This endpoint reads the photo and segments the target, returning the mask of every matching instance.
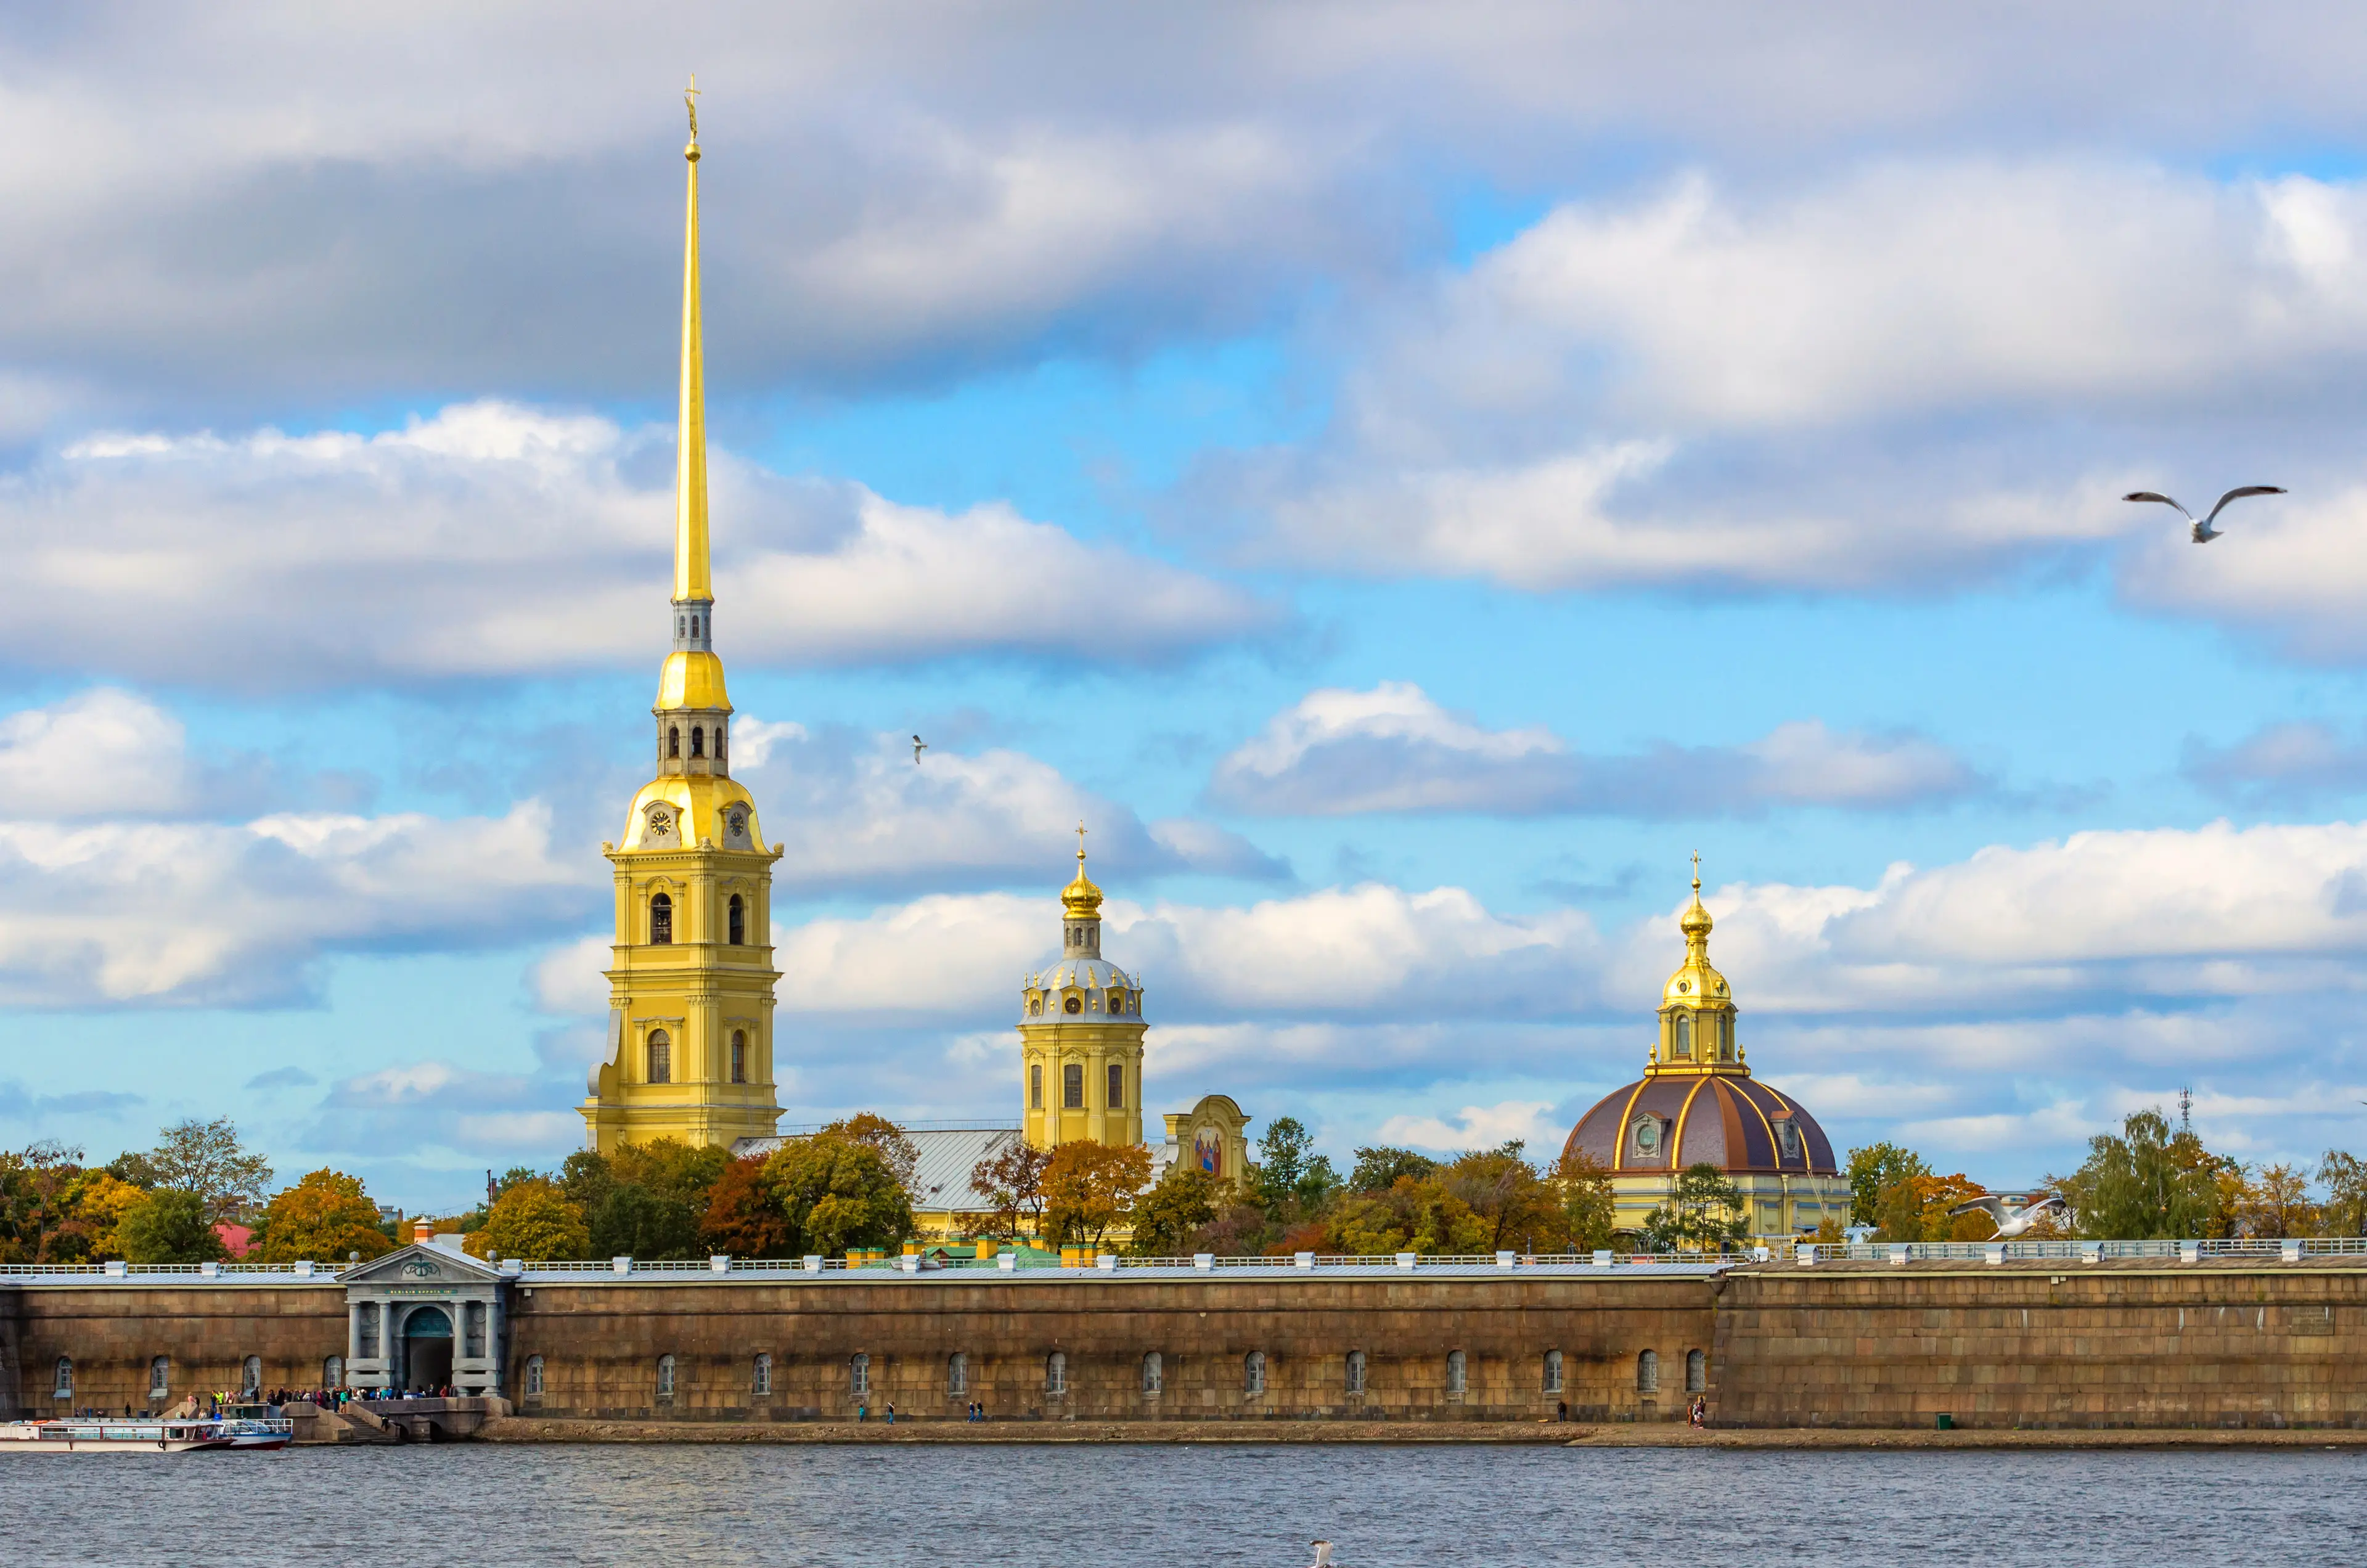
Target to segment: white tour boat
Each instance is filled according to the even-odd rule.
[[[283,1417],[189,1417],[155,1418],[73,1417],[0,1423],[0,1453],[169,1453],[218,1450],[281,1450],[291,1442],[293,1422]]]

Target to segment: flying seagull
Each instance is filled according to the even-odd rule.
[[[919,764],[922,759],[922,754],[929,746],[916,734],[912,738],[915,765]]]
[[[1951,1217],[1976,1211],[1986,1212],[1998,1226],[1993,1240],[2009,1240],[2022,1235],[2033,1227],[2047,1210],[2063,1207],[2063,1200],[2057,1195],[2048,1194],[2022,1208],[2016,1208],[1999,1197],[1986,1196],[1974,1199],[1950,1211]]]
[[[2195,544],[2205,544],[2219,536],[2223,532],[2213,527],[2213,522],[2231,501],[2250,496],[2287,493],[2283,487],[2252,485],[2236,488],[2225,492],[2204,518],[2197,522],[2180,503],[2166,494],[2143,491],[2126,493],[2122,499],[2133,502],[2159,502],[2175,508],[2192,524],[2191,539]]]

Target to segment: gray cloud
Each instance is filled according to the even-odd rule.
[[[2345,740],[2331,725],[2317,721],[2287,721],[2266,725],[2231,745],[2222,747],[2191,737],[2184,747],[2180,768],[2188,778],[2209,791],[2248,805],[2291,805],[2351,795],[2367,789],[2367,740]]]
[[[25,383],[13,417],[37,424],[64,407],[258,406],[487,387],[519,395],[649,395],[667,387],[680,119],[668,61],[705,60],[716,373],[726,389],[923,378],[1075,349],[1127,355],[1180,334],[1230,333],[1266,321],[1318,276],[1386,276],[1435,229],[1439,175],[1529,191],[1602,167],[1606,141],[1650,169],[1704,159],[1756,173],[1893,148],[2146,146],[2202,160],[2262,145],[2342,145],[2362,124],[2351,85],[2367,62],[2335,9],[2303,6],[2154,28],[2126,10],[1764,16],[1738,5],[1681,19],[1601,5],[1500,4],[1451,16],[1409,5],[1275,8],[1218,3],[1156,17],[1058,5],[1019,15],[896,5],[846,13],[717,5],[692,15],[525,4],[495,14],[81,12],[5,27],[19,85],[0,110],[0,195],[16,219],[0,243],[0,356]],[[2098,95],[2094,83],[2135,73],[2148,92]]]
[[[1385,682],[1370,692],[1318,690],[1271,721],[1263,733],[1219,761],[1208,786],[1212,799],[1232,809],[1275,816],[1341,816],[1371,813],[1472,813],[1510,816],[1591,815],[1659,818],[1757,814],[1785,805],[1896,810],[1965,798],[1991,787],[1965,761],[1938,743],[1910,733],[1840,734],[1813,720],[1787,724],[1741,747],[1685,747],[1664,743],[1628,756],[1584,756],[1545,729],[1491,731],[1439,706],[1416,685]]]
[[[55,1117],[96,1117],[109,1120],[119,1119],[132,1108],[147,1103],[143,1096],[129,1092],[88,1090],[52,1095],[30,1092],[20,1080],[0,1080],[0,1120],[40,1123]]]

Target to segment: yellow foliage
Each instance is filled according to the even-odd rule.
[[[379,1227],[377,1211],[357,1178],[326,1168],[311,1173],[270,1200],[260,1224],[259,1262],[284,1262],[308,1258],[335,1265],[356,1252],[366,1261],[391,1250],[393,1244]]]
[[[88,1230],[89,1256],[101,1260],[122,1258],[117,1228],[124,1214],[146,1196],[143,1190],[100,1169],[93,1169],[85,1174],[74,1197],[74,1208]]]
[[[590,1251],[590,1235],[583,1210],[569,1200],[556,1183],[538,1178],[512,1182],[490,1209],[486,1225],[464,1237],[464,1250],[481,1258],[496,1250],[504,1257],[534,1261],[579,1259]]]

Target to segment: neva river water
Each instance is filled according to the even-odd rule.
[[[605,1565],[1009,1565],[1298,1568],[1314,1536],[1330,1538],[1344,1568],[1672,1563],[2220,1565],[2265,1559],[2301,1562],[2367,1562],[2367,1456],[2351,1450],[1864,1453],[1455,1447],[503,1447],[459,1445],[394,1450],[297,1450],[279,1455],[0,1459],[0,1508],[11,1563],[286,1563]]]

